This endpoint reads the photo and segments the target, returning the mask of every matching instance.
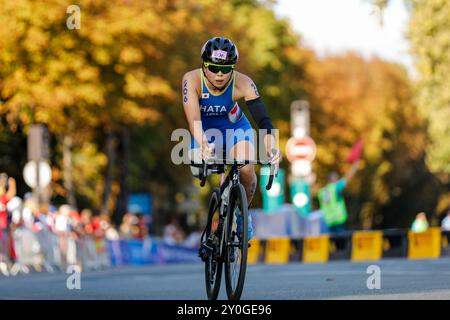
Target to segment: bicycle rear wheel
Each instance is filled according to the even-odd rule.
[[[206,231],[206,245],[211,248],[205,262],[205,279],[207,295],[209,300],[216,300],[220,289],[223,264],[221,257],[219,255],[221,230],[219,230],[220,202],[220,188],[215,188],[212,194],[209,202],[208,219]]]
[[[229,300],[239,300],[242,294],[245,278],[247,263],[248,237],[248,205],[245,190],[241,183],[234,187],[230,195],[229,208],[227,218],[228,220],[225,256],[225,278],[227,295]],[[241,231],[239,236],[237,232],[236,210],[239,209],[241,216],[239,228]]]

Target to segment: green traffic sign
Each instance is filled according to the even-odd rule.
[[[290,189],[290,194],[292,203],[296,209],[297,213],[303,217],[307,217],[311,211],[311,201],[310,186],[307,182],[300,178],[297,178],[291,182]]]

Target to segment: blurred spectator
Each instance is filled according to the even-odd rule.
[[[101,227],[104,231],[105,237],[108,240],[114,241],[115,240],[119,240],[120,238],[119,234],[115,227],[111,224],[111,219],[108,213],[102,213],[99,218]]]
[[[71,225],[70,217],[71,209],[69,205],[65,204],[60,206],[58,211],[56,215],[55,226],[55,231],[59,239],[59,244],[61,256],[61,263],[64,265],[75,264],[73,254],[71,241],[70,236],[71,228],[70,223]]]
[[[47,245],[39,240],[38,233],[42,232],[43,227],[40,223],[41,216],[40,213],[40,209],[32,197],[28,197],[25,202],[22,212],[17,224],[13,226],[13,233],[14,245],[16,257],[16,261],[11,269],[11,274],[15,275],[20,271],[24,273],[29,273],[31,267],[40,272],[44,264],[43,249]]]
[[[92,237],[93,235],[92,215],[92,211],[89,209],[85,209],[81,211],[79,228],[83,235],[86,236]]]
[[[130,213],[126,213],[123,217],[122,223],[120,226],[120,236],[124,239],[132,239],[133,237],[133,223],[135,219],[135,217],[134,215]]]
[[[69,205],[65,204],[60,206],[56,215],[55,224],[55,230],[57,233],[64,234],[69,232],[70,228],[70,215],[71,209]]]
[[[106,244],[106,231],[110,225],[109,220],[109,215],[105,214],[101,214],[101,215],[93,219],[94,232],[95,244],[98,261],[98,268],[106,268],[110,266],[110,262]]]
[[[92,221],[92,211],[89,209],[85,209],[81,211],[80,217],[80,221],[76,229],[77,230],[78,238],[80,244],[80,248],[83,264],[86,268],[91,269],[96,269],[98,266],[96,249],[95,244],[94,229]]]
[[[137,214],[138,222],[137,221],[138,231],[137,238],[142,240],[147,238],[149,235],[149,233],[146,220],[144,215],[140,214]]]
[[[179,244],[183,242],[185,238],[185,234],[180,225],[177,219],[173,218],[169,224],[165,226],[164,231],[163,239],[165,243],[174,245],[175,244]]]
[[[442,230],[446,231],[450,231],[450,209],[447,213],[446,217],[442,220],[441,225]]]
[[[26,193],[23,200],[15,195],[15,181],[4,174],[0,174],[0,273],[7,276],[22,273],[29,274],[31,266],[40,273],[44,268],[47,272],[53,272],[57,269],[62,270],[69,265],[76,265],[93,269],[105,268],[110,266],[110,259],[107,248],[106,240],[120,240],[119,234],[111,223],[109,215],[104,213],[97,217],[93,217],[92,210],[86,209],[80,213],[66,204],[62,205],[57,209],[54,205],[38,204],[31,193]],[[130,231],[131,236],[140,239],[147,237],[148,232],[141,216],[130,215],[129,219]]]
[[[203,230],[194,230],[188,235],[183,244],[185,246],[191,248],[197,248],[200,246],[201,238],[201,237]]]
[[[359,160],[356,160],[344,177],[340,178],[338,172],[331,172],[328,177],[328,181],[327,185],[319,190],[318,197],[320,205],[320,208],[324,215],[324,217],[330,232],[341,232],[345,230],[345,224],[348,218],[343,192],[349,181],[355,174],[357,172],[359,164]]]
[[[8,265],[11,261],[10,257],[11,257],[12,246],[11,243],[11,235],[8,226],[8,215],[7,206],[9,202],[16,194],[16,183],[13,177],[8,177],[6,173],[1,173],[0,176],[0,272],[6,276],[9,276]]]
[[[42,261],[39,261],[48,272],[53,272],[56,267],[54,252],[53,248],[54,246],[54,239],[52,235],[52,231],[48,223],[48,213],[49,209],[47,205],[41,205],[35,213],[34,218],[35,222],[33,227],[33,231],[35,232],[39,246],[39,251]]]
[[[22,225],[22,223],[26,227],[30,229],[32,229],[34,222],[35,217],[35,213],[37,210],[37,204],[35,200],[31,197],[29,197],[29,198],[25,200],[24,207],[22,211],[21,219],[19,224]]]
[[[149,233],[147,225],[147,220],[143,215],[139,214],[126,213],[123,218],[122,223],[120,227],[120,236],[124,239],[144,239],[148,237]]]
[[[11,217],[11,221],[9,225],[12,230],[15,224],[19,224],[21,218],[23,207],[23,201],[19,197],[15,196],[8,202],[7,207],[7,213],[8,211]]]
[[[48,210],[47,221],[48,226],[50,227],[53,232],[55,229],[56,219],[57,213],[58,211],[56,207],[52,205],[50,205]]]
[[[414,232],[425,232],[428,228],[429,226],[426,215],[424,212],[419,212],[421,213],[418,213],[412,225],[411,230]]]

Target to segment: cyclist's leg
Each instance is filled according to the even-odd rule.
[[[230,154],[231,158],[235,159],[244,160],[255,160],[255,152],[253,143],[253,139],[238,137],[239,141],[230,148]],[[249,208],[256,189],[257,183],[257,179],[253,165],[246,165],[240,169],[240,181],[244,187],[247,197],[247,204]],[[252,221],[250,211],[248,211],[248,241],[253,237],[253,232]],[[237,216],[237,230],[238,236],[241,232],[241,216],[238,211]]]
[[[243,123],[243,125],[237,126],[232,134],[227,134],[226,144],[227,152],[232,159],[243,160],[256,160],[256,154],[254,140],[255,140],[253,131],[249,123]],[[254,167],[253,165],[246,165],[240,169],[240,180],[246,192],[248,204],[250,204],[256,190],[257,180]]]
[[[254,165],[246,165],[240,169],[240,181],[244,187],[247,197],[249,206],[256,190],[257,181],[257,177],[255,172]],[[255,160],[255,155],[254,148],[252,143],[248,141],[240,141],[231,148],[230,152],[232,159],[236,159]]]

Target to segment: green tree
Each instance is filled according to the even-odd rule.
[[[411,52],[415,58],[416,66],[419,76],[415,84],[414,96],[419,109],[427,121],[427,133],[426,162],[431,171],[437,175],[442,183],[440,200],[436,210],[441,214],[450,207],[450,152],[450,125],[450,89],[449,85],[450,59],[448,53],[450,45],[450,3],[445,0],[422,1],[418,0],[405,0],[411,15],[408,28],[407,35],[411,45]],[[382,9],[388,5],[389,0],[373,2]]]
[[[408,34],[411,42],[412,52],[417,58],[417,69],[421,75],[416,88],[417,92],[416,97],[418,105],[428,121],[428,131],[427,164],[432,171],[437,174],[444,185],[444,190],[438,210],[442,212],[450,207],[450,97],[450,58],[449,54],[450,46],[450,2],[443,0],[424,1],[411,1],[412,7]]]

